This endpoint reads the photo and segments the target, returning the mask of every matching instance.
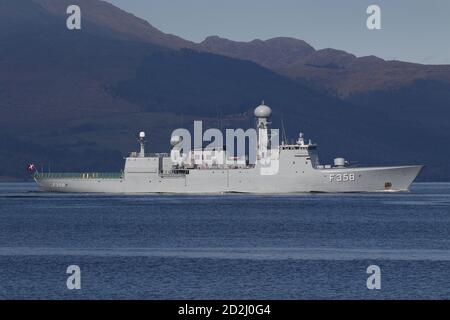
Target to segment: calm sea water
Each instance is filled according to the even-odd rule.
[[[289,299],[430,299],[450,299],[450,184],[414,184],[410,193],[396,194],[319,194],[279,196],[234,195],[200,196],[176,196],[162,195],[140,196],[116,196],[73,194],[53,194],[38,192],[33,184],[0,184],[0,299]],[[368,290],[366,268],[373,263],[381,268],[381,290]],[[81,290],[67,290],[67,266],[75,264],[81,268]]]

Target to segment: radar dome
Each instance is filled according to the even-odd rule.
[[[262,102],[262,104],[257,107],[254,111],[254,113],[255,117],[260,118],[266,118],[270,117],[272,111],[270,107],[264,104],[264,102]]]
[[[146,132],[142,131],[139,133],[139,137],[141,138],[145,138],[145,133]]]
[[[172,136],[170,140],[170,144],[174,147],[175,146],[182,141],[182,137],[180,136]]]

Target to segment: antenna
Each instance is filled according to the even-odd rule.
[[[216,109],[217,118],[217,122],[218,128],[222,133],[223,128],[222,123],[222,110],[220,107]]]
[[[287,142],[287,137],[285,129],[283,114],[281,114],[281,119],[282,133],[282,137],[283,143]]]

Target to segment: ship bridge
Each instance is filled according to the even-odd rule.
[[[313,150],[317,149],[317,144],[313,143],[310,139],[306,144],[303,133],[300,133],[298,138],[295,144],[289,144],[282,142],[280,146],[280,150]]]

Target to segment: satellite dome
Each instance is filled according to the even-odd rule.
[[[256,108],[255,107],[254,113],[255,117],[260,118],[266,118],[270,117],[272,111],[270,107],[264,104],[264,101],[262,102],[263,103]]]
[[[146,132],[142,131],[139,133],[139,137],[141,138],[145,138],[145,133]]]

